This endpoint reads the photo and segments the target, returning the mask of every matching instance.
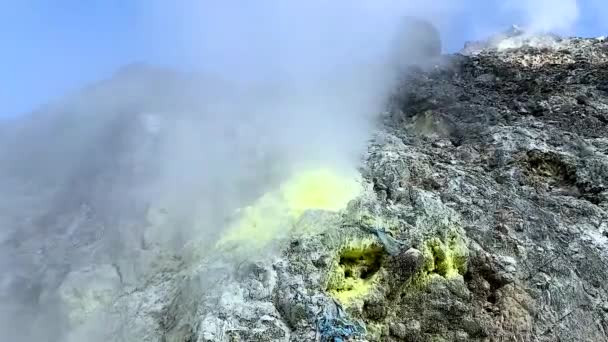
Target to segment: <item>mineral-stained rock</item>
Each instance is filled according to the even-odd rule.
[[[608,144],[608,43],[604,40],[528,35],[516,30],[486,42],[469,45],[461,55],[443,56],[434,69],[410,69],[394,93],[360,167],[364,185],[361,193],[340,211],[308,211],[292,223],[294,230],[260,250],[212,246],[203,239],[186,243],[189,254],[179,256],[146,241],[163,233],[168,216],[160,208],[142,241],[147,273],[142,281],[131,280],[121,262],[65,271],[68,276],[55,281],[68,317],[93,318],[104,326],[76,319],[68,323],[76,327],[66,341],[80,341],[90,337],[105,341],[193,342],[230,341],[600,341],[608,340]],[[5,277],[0,284],[4,301],[6,292],[27,280]],[[21,292],[43,297],[34,285]],[[78,222],[89,222],[88,211],[83,207]],[[3,236],[3,244],[17,242]],[[92,283],[81,291],[80,284]]]
[[[445,205],[457,212],[469,242],[468,268],[461,279],[467,290],[458,295],[458,280],[446,282],[436,276],[423,296],[409,292],[395,318],[416,318],[422,325],[421,339],[463,340],[465,332],[468,340],[492,339],[537,340],[606,340],[606,319],[600,308],[607,295],[603,284],[607,273],[599,270],[605,262],[606,239],[601,234],[608,221],[603,193],[608,179],[608,156],[599,141],[605,140],[608,126],[602,118],[608,113],[608,97],[596,87],[603,80],[608,60],[608,45],[603,40],[551,38],[552,44],[540,44],[536,37],[518,37],[518,45],[505,48],[507,42],[493,42],[465,58],[453,57],[450,65],[431,72],[413,73],[395,95],[395,109],[387,130],[392,137],[383,136],[377,140],[379,147],[371,147],[375,157],[368,164],[377,179],[389,179],[395,175],[408,174],[407,183],[420,187],[431,179],[438,185],[424,189],[438,195]],[[425,115],[427,122],[446,122],[453,128],[446,130],[435,124],[420,130],[420,115]],[[404,164],[410,172],[381,172]],[[395,157],[393,163],[377,162],[387,158],[388,152]],[[397,191],[396,181],[390,185],[385,191]],[[521,110],[517,103],[528,103],[528,110]],[[403,205],[403,201],[389,201],[387,205]],[[441,142],[446,138],[454,143],[450,146]],[[442,292],[436,300],[433,294]]]
[[[312,234],[297,234],[271,257],[245,258],[236,269],[234,261],[208,257],[190,270],[159,278],[120,300],[127,307],[144,298],[177,297],[170,301],[161,300],[143,310],[133,311],[132,334],[145,341],[198,341],[556,341],[599,341],[607,339],[608,272],[604,271],[608,256],[608,94],[602,88],[608,68],[608,43],[591,39],[522,36],[513,31],[511,36],[493,41],[463,55],[448,56],[432,71],[411,70],[394,94],[383,124],[371,142],[361,170],[367,187],[343,212],[308,215],[298,225],[321,227]],[[200,282],[198,287],[183,287],[187,282]]]

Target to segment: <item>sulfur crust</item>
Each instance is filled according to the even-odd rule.
[[[417,276],[412,280],[414,285],[422,286],[423,287],[434,278],[439,277],[450,279],[460,277],[466,273],[468,254],[468,249],[465,242],[457,233],[451,232],[446,240],[442,240],[438,238],[434,238],[427,241],[423,246],[424,266]]]
[[[336,172],[328,168],[320,168],[302,171],[296,174],[290,179],[284,183],[276,190],[265,194],[250,206],[243,209],[240,214],[240,219],[231,226],[228,231],[217,244],[221,246],[228,243],[245,243],[250,247],[261,248],[274,239],[289,232],[302,214],[307,210],[315,209],[319,210],[338,211],[346,207],[347,203],[358,195],[361,191],[361,186],[356,177]]]
[[[350,263],[338,263],[333,269],[330,275],[327,287],[328,293],[346,307],[358,306],[364,298],[376,287],[378,280],[378,275],[374,274],[369,277],[363,277],[363,271],[372,267],[374,263],[379,262],[383,251],[372,239],[364,239],[359,241],[352,241],[346,244],[342,249],[340,255],[341,260],[345,258],[351,261]]]

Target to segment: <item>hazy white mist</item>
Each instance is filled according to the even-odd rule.
[[[443,30],[449,29],[474,1],[318,1],[180,1],[140,0],[136,25],[141,26],[142,38],[152,43],[170,27],[175,38],[175,49],[189,52],[184,69],[193,68],[198,73],[182,73],[146,66],[132,66],[34,113],[0,125],[0,187],[4,192],[0,204],[0,333],[0,341],[62,341],[70,326],[66,321],[67,308],[58,292],[66,278],[93,264],[112,265],[120,270],[122,281],[132,287],[152,269],[149,260],[162,251],[179,255],[189,241],[213,242],[224,228],[226,217],[302,167],[321,166],[350,170],[356,168],[397,75],[393,65],[394,39],[403,16],[417,16],[430,20]],[[497,3],[493,7],[534,30],[570,30],[579,18],[578,1],[511,1],[504,5]],[[479,32],[497,29],[486,23],[480,23]],[[407,61],[407,53],[399,57]]]

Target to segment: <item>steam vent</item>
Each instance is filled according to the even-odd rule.
[[[31,341],[223,342],[223,341],[608,341],[608,41],[605,38],[561,38],[553,35],[531,35],[516,28],[484,41],[468,43],[459,54],[441,55],[441,43],[436,29],[423,23],[407,25],[430,38],[406,48],[421,50],[419,57],[433,65],[416,66],[411,59],[401,66],[400,82],[394,89],[357,172],[305,165],[294,169],[257,171],[281,158],[270,155],[215,171],[208,177],[213,180],[188,191],[214,192],[217,208],[198,207],[197,202],[168,196],[161,201],[138,207],[123,186],[109,188],[106,183],[124,180],[146,190],[145,181],[157,177],[154,170],[180,172],[179,182],[191,176],[186,169],[172,170],[173,164],[153,163],[133,168],[134,155],[116,151],[110,159],[79,166],[68,184],[70,192],[55,191],[42,185],[28,184],[30,193],[48,196],[58,203],[51,211],[36,216],[33,224],[48,226],[53,235],[37,245],[35,229],[3,236],[0,260],[19,260],[23,273],[0,279],[0,302],[7,308],[28,304],[32,310],[13,314],[53,323],[50,335],[30,339]],[[120,144],[130,146],[135,136],[146,142],[139,152],[154,155],[166,127],[162,112],[146,110],[143,115],[123,118],[103,116],[116,125],[107,136],[91,129],[94,119],[82,123],[82,131],[95,138],[99,145],[69,146],[73,153],[98,155],[97,146],[112,149]],[[190,78],[145,66],[129,67],[116,75],[137,101],[138,84],[162,84],[158,91],[159,103],[167,93],[183,96],[197,87]],[[177,229],[197,227],[197,219],[205,219],[230,229],[206,232],[198,238],[164,238]],[[120,249],[118,259],[105,259],[103,248],[117,246],[105,238],[121,225],[130,227],[120,241],[132,241],[137,249]],[[231,169],[252,169],[249,180],[231,181]],[[38,250],[36,259],[20,259],[18,250]],[[190,222],[173,219],[181,212],[197,213]],[[31,168],[1,170],[18,178]],[[82,265],[59,267],[66,258],[82,261]],[[187,130],[190,126],[187,113],[175,124]],[[65,172],[58,166],[44,170],[48,177]],[[26,224],[0,214],[6,225]],[[57,125],[71,125],[70,109]],[[110,96],[99,89],[87,89],[101,99]],[[221,213],[223,202],[240,209]],[[108,171],[92,172],[97,165],[112,165]],[[19,156],[0,155],[21,166]],[[16,323],[7,329],[34,330]],[[238,194],[243,201],[235,204],[230,194]],[[44,134],[42,127],[32,128],[31,134]],[[167,140],[177,144],[182,142],[177,134]],[[122,196],[105,197],[108,188]],[[167,110],[181,110],[188,106],[171,105]],[[260,178],[270,179],[264,187],[258,188]],[[250,133],[229,131],[236,138]],[[179,188],[181,183],[167,184],[169,190]],[[81,234],[77,239],[71,233],[79,226]],[[27,202],[28,208],[36,208],[37,202]],[[99,109],[111,114],[113,107]]]

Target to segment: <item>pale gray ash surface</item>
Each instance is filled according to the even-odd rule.
[[[174,197],[155,203],[155,195],[180,184],[147,187],[164,168],[153,157],[177,124],[188,126],[190,103],[187,90],[177,103],[159,102],[137,115],[124,115],[134,103],[122,102],[100,109],[115,128],[99,133],[93,120],[76,120],[74,114],[84,108],[67,108],[62,120],[5,123],[5,127],[24,127],[21,136],[3,136],[3,146],[24,143],[32,136],[56,134],[46,124],[83,126],[71,133],[90,136],[89,145],[69,146],[69,136],[56,136],[67,145],[54,150],[34,143],[27,152],[38,157],[37,165],[26,164],[31,160],[2,149],[0,160],[15,167],[0,170],[7,195],[0,204],[0,223],[8,228],[0,235],[2,267],[20,270],[0,277],[0,330],[25,341],[133,341],[166,342],[265,341],[608,341],[608,46],[607,40],[528,35],[516,29],[487,41],[468,44],[461,54],[442,56],[432,67],[409,68],[395,89],[359,167],[365,189],[340,212],[308,211],[299,218],[292,233],[261,251],[228,253],[210,246],[208,236],[186,241],[188,248],[177,250],[184,242],[178,237],[165,238],[166,227],[188,227],[193,222],[171,221],[185,212],[210,217],[219,225],[230,210],[248,204],[265,191],[247,185],[281,178],[270,165],[281,162],[284,150],[271,155],[257,155],[263,146],[246,151],[206,150],[212,154],[200,163],[231,162],[221,156],[229,153],[247,155],[246,165],[236,163],[231,167],[252,169],[251,179],[239,179],[218,169],[176,206]],[[192,80],[135,67],[116,77],[138,80],[142,73],[173,81],[135,80],[131,86],[157,86],[159,94],[196,87]],[[217,206],[201,213],[194,200],[197,192],[227,187]],[[66,152],[92,156],[76,168],[57,162]],[[264,129],[253,122],[242,132],[233,132],[238,140]],[[44,166],[47,179],[30,180],[28,173]],[[208,135],[232,129],[214,121]],[[91,91],[104,103],[103,85]],[[177,107],[185,114],[162,114]],[[231,202],[237,192],[243,202]],[[76,174],[60,176],[68,169]]]

